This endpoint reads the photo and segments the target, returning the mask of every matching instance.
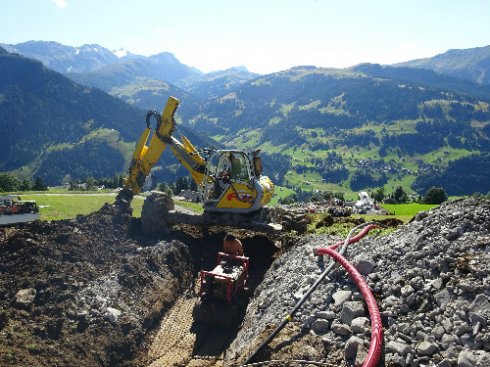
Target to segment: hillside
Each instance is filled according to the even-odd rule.
[[[15,54],[11,54],[0,48],[0,129],[2,133],[2,143],[0,147],[0,171],[11,171],[22,177],[41,176],[48,185],[58,185],[65,179],[84,179],[88,176],[101,177],[111,177],[126,170],[134,148],[134,143],[145,127],[145,111],[137,109],[98,89],[88,88],[75,83],[66,77],[45,67],[39,62]],[[203,143],[202,139],[184,129],[186,133],[199,143]],[[162,108],[165,100],[159,102],[158,108]]]
[[[490,84],[490,44],[489,46],[466,49],[456,49],[450,50],[442,54],[429,58],[413,60],[398,64],[400,66],[425,69],[429,69],[441,74],[452,76],[473,81],[482,84]]]
[[[489,191],[487,180],[490,125],[489,97],[481,98],[487,93],[477,85],[465,82],[458,84],[454,78],[444,82],[453,87],[445,89],[431,85],[430,80],[422,84],[413,77],[409,78],[386,77],[362,67],[345,70],[298,67],[289,70],[257,78],[244,84],[225,95],[211,100],[195,111],[182,109],[183,120],[195,129],[208,131],[213,137],[230,146],[260,147],[265,155],[266,170],[279,183],[290,187],[340,191],[354,191],[383,186],[388,190],[400,185],[424,193],[428,181],[445,187],[453,194]],[[443,180],[431,180],[437,171],[448,177],[462,174],[457,167],[461,159],[482,173],[480,177],[453,187],[447,186]]]

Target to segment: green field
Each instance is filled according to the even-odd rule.
[[[406,222],[412,218],[413,216],[422,211],[426,211],[436,207],[439,205],[432,204],[408,203],[410,204],[382,204],[382,207],[391,213],[393,213],[392,217],[394,217]]]
[[[91,213],[100,209],[106,202],[113,203],[115,199],[115,194],[88,194],[33,194],[21,195],[22,200],[35,200],[40,208],[40,219],[47,221],[54,220],[71,219],[80,214],[85,215]],[[135,197],[132,202],[133,216],[140,217],[143,201],[141,197]]]

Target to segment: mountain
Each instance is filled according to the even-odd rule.
[[[432,70],[426,69],[421,69],[406,67],[384,66],[377,64],[361,64],[351,68],[352,71],[357,71],[363,73],[372,77],[376,77],[395,80],[402,82],[412,83],[421,86],[426,86],[432,88],[437,88],[451,91],[458,94],[465,95],[487,99],[490,98],[490,85],[480,84],[473,81],[463,79],[451,76],[440,74]]]
[[[40,62],[15,54],[8,53],[0,47],[0,131],[2,131],[2,143],[0,147],[0,171],[11,171],[22,177],[41,176],[48,185],[59,184],[66,177],[85,179],[87,176],[102,177],[110,177],[127,169],[134,147],[134,143],[145,128],[145,111],[140,110],[102,91],[77,84],[68,78],[43,66]],[[182,130],[198,143],[209,143],[208,139],[203,140],[194,133],[183,128]]]
[[[196,98],[202,101],[222,95],[244,83],[260,76],[260,74],[249,72],[245,66],[240,66],[204,74],[199,80],[184,81],[180,83],[184,88],[188,87],[190,93]]]
[[[425,69],[429,69],[441,74],[452,76],[473,81],[482,84],[490,84],[490,44],[489,46],[466,49],[456,49],[450,50],[442,54],[429,58],[413,60],[397,64],[396,66]]]
[[[428,73],[423,70],[398,78],[396,74],[405,70],[384,70],[390,76],[381,76],[384,69],[379,66],[360,66],[352,69],[326,69],[311,67],[299,67],[257,78],[243,84],[224,95],[210,100],[195,110],[181,110],[183,120],[194,129],[208,131],[210,135],[227,145],[262,149],[266,171],[273,176],[276,182],[291,187],[304,188],[306,181],[309,189],[342,191],[349,190],[355,191],[383,186],[389,191],[398,185],[424,193],[429,183],[448,187],[450,194],[490,191],[490,183],[487,175],[490,163],[484,163],[490,151],[490,96],[478,85],[450,78],[421,82]],[[474,163],[481,175],[451,188],[442,180],[427,180],[442,172],[441,177],[452,177],[456,174],[465,175],[457,163],[463,158],[467,164]],[[451,85],[452,89],[442,89],[441,85]],[[464,94],[455,91],[464,90]]]
[[[166,101],[161,98],[163,93],[173,95],[182,99],[187,99],[190,92],[194,95],[194,99],[200,101],[223,94],[232,88],[244,82],[255,78],[259,74],[251,73],[243,66],[205,74],[195,68],[183,64],[171,53],[165,52],[150,56],[136,55],[122,49],[111,51],[99,45],[86,45],[79,47],[66,46],[55,42],[31,41],[14,45],[0,44],[10,52],[14,52],[41,61],[44,65],[69,77],[78,83],[91,87],[97,87],[134,105],[146,109],[152,109],[159,106]]]
[[[130,84],[138,78],[153,79],[164,81],[170,83],[174,83],[184,79],[201,75],[193,69],[179,62],[172,54],[167,53],[163,53],[147,58],[131,58],[127,61],[123,61],[105,66],[96,70],[82,73],[68,73],[67,76],[79,83],[103,89],[109,92],[112,88]]]
[[[4,47],[7,51],[21,54],[27,57],[41,61],[47,67],[61,73],[78,72],[86,72],[98,69],[107,65],[119,62],[119,58],[109,50],[99,45],[85,45],[78,47],[67,46],[56,42],[36,41],[30,41],[13,45],[0,44],[0,46]]]

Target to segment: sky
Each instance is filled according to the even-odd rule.
[[[389,64],[433,56],[454,49],[472,48],[490,45],[490,1],[486,0],[176,0],[0,0],[0,43],[14,44],[32,40],[53,41],[76,47],[85,44],[98,44],[111,50],[123,48],[133,53],[147,56],[163,52],[171,52],[181,62],[205,72],[243,65],[253,72],[264,74],[287,69],[293,66],[304,65],[341,68],[367,62],[372,63]]]

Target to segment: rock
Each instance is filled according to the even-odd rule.
[[[435,352],[437,348],[437,344],[429,342],[430,341],[423,341],[417,345],[417,353],[420,355],[427,356],[431,355]]]
[[[358,317],[354,319],[353,319],[351,323],[351,328],[352,332],[357,333],[363,333],[369,330],[370,320],[366,317]]]
[[[343,304],[342,311],[340,317],[340,321],[345,324],[350,325],[353,319],[360,317],[365,315],[364,305],[363,302],[357,301],[348,301]]]
[[[399,341],[389,341],[386,346],[386,350],[397,354],[401,356],[403,356],[407,355],[410,351],[410,346],[407,344],[403,342]]]
[[[435,299],[437,304],[440,306],[450,303],[452,297],[447,289],[443,289],[435,294]]]
[[[490,302],[489,302],[487,297],[483,294],[478,294],[473,301],[469,307],[469,308],[473,313],[477,313],[480,314],[486,311],[490,311]]]
[[[448,241],[453,241],[457,239],[464,233],[462,229],[458,227],[459,228],[452,229],[445,235],[447,236],[445,236]]]
[[[360,338],[355,336],[351,336],[347,341],[344,349],[344,357],[346,361],[351,361],[356,365],[360,365],[364,360],[367,355],[367,351],[363,344],[363,340]]]
[[[374,269],[375,265],[373,262],[366,260],[360,260],[356,262],[355,266],[356,268],[359,272],[361,274],[364,276],[368,276],[371,272]]]
[[[477,357],[472,351],[467,350],[463,350],[459,353],[458,357],[457,364],[458,367],[473,367],[477,366],[477,362],[478,358]]]
[[[336,314],[332,311],[317,311],[315,314],[316,317],[320,319],[322,319],[331,320],[335,318]]]
[[[117,323],[119,317],[120,317],[122,313],[123,312],[118,309],[110,307],[107,307],[107,312],[106,316],[110,323],[115,324]]]
[[[444,359],[436,365],[438,366],[436,367],[452,367],[452,366],[448,359]]]
[[[426,211],[422,211],[418,213],[414,217],[416,221],[420,221],[427,217],[428,217],[429,213]]]
[[[407,285],[401,288],[401,293],[403,297],[406,297],[412,294],[414,291],[413,287],[411,285]]]
[[[327,332],[329,329],[329,321],[328,321],[324,319],[318,319],[311,324],[311,329],[316,332],[315,333],[319,334],[323,334]]]
[[[433,336],[438,340],[442,338],[442,337],[445,333],[445,331],[443,327],[438,325],[432,329],[431,334]]]
[[[352,292],[350,291],[346,291],[340,290],[333,294],[332,298],[334,299],[334,306],[342,306],[345,302],[349,300],[352,294]]]
[[[351,334],[351,330],[349,326],[341,323],[332,323],[331,328],[337,335],[346,336]]]
[[[17,292],[14,297],[14,304],[15,306],[24,308],[30,306],[34,301],[37,294],[37,293],[36,289],[32,288],[28,288],[26,289],[22,289]]]

